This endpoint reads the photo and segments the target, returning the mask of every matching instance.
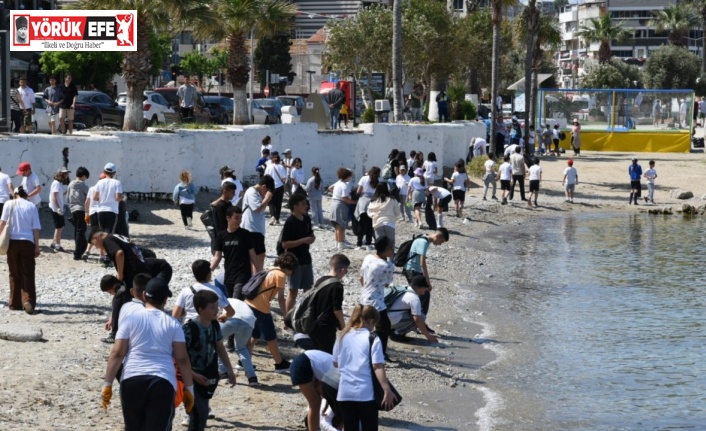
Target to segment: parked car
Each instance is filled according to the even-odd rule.
[[[267,111],[260,106],[258,102],[254,102],[250,99],[248,99],[248,105],[252,104],[252,113],[251,124],[270,124],[275,122],[276,118],[269,115]]]
[[[206,105],[206,103],[202,94],[196,91],[196,99],[194,109],[194,121],[198,123],[207,123],[211,122],[211,116],[209,108]],[[181,110],[179,107],[179,100],[177,94],[178,87],[162,87],[154,89],[154,91],[160,94],[169,102],[169,106],[181,117]]]
[[[232,124],[233,120],[234,104],[232,99],[224,96],[207,96],[203,96],[211,115],[211,122],[218,124]]]
[[[267,111],[270,117],[270,123],[281,123],[281,109],[284,105],[280,100],[273,98],[267,98],[263,99],[254,99],[261,107]]]
[[[49,125],[49,116],[47,112],[47,105],[46,101],[41,94],[35,94],[35,113],[33,116],[33,133],[51,133],[51,129]],[[82,130],[86,128],[85,124],[74,121],[73,126],[74,130]],[[56,128],[58,134],[61,131],[59,122],[57,121]]]
[[[104,125],[111,125],[122,129],[124,118],[125,110],[121,107],[105,93],[98,91],[79,91],[76,102],[74,106],[74,118],[76,122],[80,122],[85,124],[89,127],[96,127]]]
[[[287,95],[283,96],[277,96],[277,99],[281,101],[285,106],[295,106],[297,110],[297,115],[301,115],[302,111],[306,104],[305,99],[301,96],[290,96]]]
[[[159,123],[167,123],[167,117],[173,118],[176,113],[169,105],[169,102],[159,93],[147,90],[143,92],[143,117],[146,124],[153,126]],[[120,93],[117,98],[117,104],[125,109],[127,105],[127,93]]]

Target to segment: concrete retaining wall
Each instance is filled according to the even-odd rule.
[[[62,164],[62,149],[69,148],[69,168],[73,173],[78,166],[86,166],[92,174],[88,184],[94,184],[106,162],[114,162],[118,168],[118,178],[122,181],[125,192],[171,192],[182,169],[191,170],[196,186],[219,187],[218,168],[226,164],[234,168],[237,175],[242,178],[254,175],[262,138],[269,133],[274,149],[281,152],[287,148],[292,149],[294,157],[301,157],[308,175],[311,166],[319,166],[326,185],[335,181],[335,170],[342,165],[351,168],[358,179],[372,166],[383,166],[390,150],[396,148],[406,151],[421,150],[426,155],[432,150],[445,167],[451,166],[460,158],[465,158],[471,137],[485,136],[485,125],[476,121],[450,124],[426,125],[367,124],[362,126],[362,133],[319,133],[315,124],[300,124],[265,126],[230,126],[225,130],[184,130],[174,134],[119,132],[103,135],[75,135],[67,137],[44,135],[15,135],[0,137],[0,168],[11,177],[15,186],[20,185],[21,177],[14,174],[20,161],[28,161],[43,184],[42,198],[46,202],[54,173]]]

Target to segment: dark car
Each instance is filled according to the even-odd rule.
[[[305,99],[301,96],[277,96],[277,99],[281,101],[285,106],[295,106],[297,110],[298,115],[301,115],[303,109],[306,103]]]
[[[218,124],[233,124],[234,105],[232,99],[222,96],[207,96],[204,96],[205,104],[209,108],[211,116],[211,122]]]
[[[206,105],[206,103],[202,94],[196,91],[196,100],[194,108],[194,120],[198,123],[207,123],[211,122],[211,115],[209,109]],[[169,103],[172,108],[178,113],[181,119],[181,110],[179,106],[179,100],[177,93],[178,88],[174,87],[161,87],[154,89],[154,91],[161,94]]]
[[[260,107],[266,111],[271,118],[276,118],[276,123],[281,123],[281,110],[284,105],[280,100],[273,98],[265,98],[261,99],[254,99],[256,103],[260,105]]]
[[[79,91],[76,102],[74,106],[74,121],[82,123],[89,127],[96,127],[104,125],[111,125],[122,129],[125,114],[125,110],[121,107],[105,93],[98,91]]]

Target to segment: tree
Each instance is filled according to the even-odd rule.
[[[48,75],[58,75],[64,73],[71,73],[73,77],[73,81],[77,84],[88,88],[90,84],[95,84],[99,90],[104,91],[108,89],[107,83],[112,81],[113,75],[119,72],[123,53],[117,52],[95,51],[82,52],[68,51],[44,51],[39,60],[42,66],[42,71]],[[109,89],[112,91],[112,82]],[[64,82],[60,80],[57,82]]]
[[[394,120],[398,122],[403,120],[403,109],[404,109],[402,81],[403,72],[402,49],[402,0],[390,0],[394,2],[392,6],[393,24],[392,47],[393,94],[393,106]]]
[[[80,0],[71,7],[83,10],[137,10],[137,32],[136,36],[137,50],[123,52],[122,74],[127,86],[127,104],[123,129],[127,131],[143,130],[143,93],[150,79],[154,59],[150,41],[154,33],[173,32],[178,31],[187,27],[201,28],[203,23],[212,22],[215,18],[207,0]]]
[[[204,76],[210,77],[213,67],[209,58],[203,55],[201,52],[195,50],[187,53],[180,59],[179,66],[182,74],[186,75],[197,76],[198,87],[202,86]]]
[[[693,88],[696,83],[696,79],[700,77],[701,62],[700,58],[686,49],[678,46],[668,45],[659,48],[651,53],[644,66],[642,73],[644,83],[646,88],[659,89],[666,89]]]
[[[504,9],[509,6],[513,6],[517,3],[516,0],[491,0],[493,29],[492,35],[493,39],[492,52],[492,75],[491,94],[492,114],[493,120],[491,123],[491,152],[497,155],[496,146],[497,119],[501,112],[498,112],[496,100],[499,94],[498,90],[499,78],[500,54],[500,39],[501,25],[503,18],[502,14]]]
[[[606,13],[597,18],[590,19],[591,26],[582,26],[576,34],[585,40],[588,44],[596,42],[600,44],[598,53],[599,57],[599,61],[604,62],[608,61],[612,57],[611,48],[611,41],[615,40],[619,42],[624,42],[633,36],[629,31],[622,28],[623,22],[613,22],[609,14]]]
[[[531,92],[532,86],[532,66],[534,55],[535,42],[538,38],[540,12],[536,6],[536,0],[529,0],[527,6],[523,11],[519,19],[515,21],[518,25],[518,34],[524,34],[526,42],[526,49],[524,66],[525,90],[525,100],[524,119],[525,123],[524,140],[524,144],[528,146],[529,138],[529,129],[531,114],[531,108],[533,101]]]
[[[264,88],[267,83],[267,71],[278,74],[282,77],[293,78],[295,74],[291,70],[291,59],[290,50],[291,42],[289,33],[279,33],[272,36],[265,36],[259,39],[254,55],[254,61],[258,75],[261,88]],[[284,93],[286,83],[282,83],[278,82],[269,82],[270,94],[271,97]]]
[[[671,45],[686,47],[688,44],[688,36],[691,28],[699,25],[699,19],[695,14],[693,8],[689,6],[683,6],[678,4],[674,4],[654,12],[654,16],[649,25],[653,25],[658,32],[665,31],[669,31],[668,40]]]
[[[642,82],[641,70],[636,66],[628,64],[619,59],[612,58],[610,61],[603,63],[588,60],[584,70],[585,74],[581,79],[581,88],[600,89],[632,88],[634,81]]]
[[[691,5],[694,9],[695,13],[699,16],[703,35],[706,35],[706,0],[686,0],[686,3]],[[702,73],[706,73],[706,37],[702,37]]]
[[[296,12],[296,6],[288,1],[282,0],[215,0],[211,5],[217,17],[214,21],[199,29],[199,33],[207,37],[218,40],[226,38],[228,49],[228,62],[227,75],[233,87],[234,111],[234,124],[250,124],[248,113],[246,91],[250,69],[248,54],[245,43],[250,34],[255,34],[259,37],[271,35],[288,30],[293,24],[293,18]]]

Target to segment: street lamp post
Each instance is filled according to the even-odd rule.
[[[309,75],[309,94],[311,94],[312,90],[312,75],[316,73],[317,72],[309,70],[305,72]]]

